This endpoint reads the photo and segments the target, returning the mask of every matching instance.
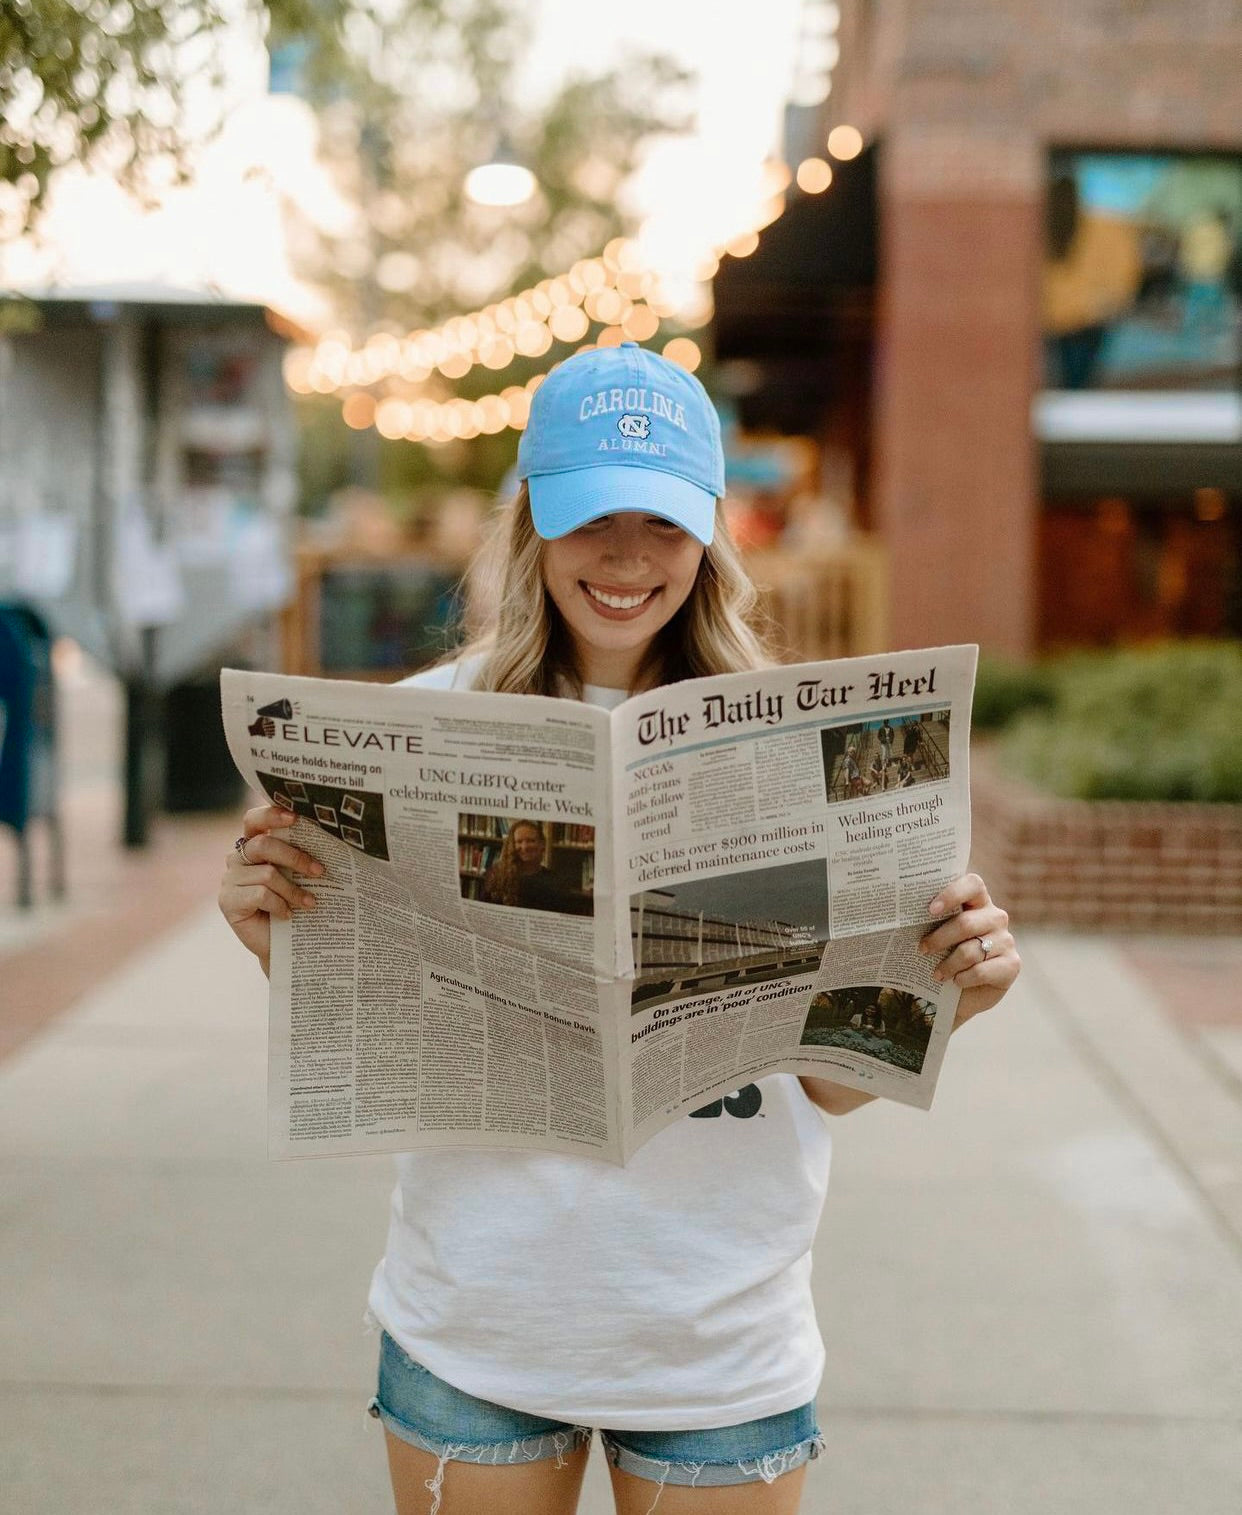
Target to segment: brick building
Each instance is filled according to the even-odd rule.
[[[881,533],[889,550],[894,645],[977,639],[990,651],[1024,654],[1043,646],[1150,635],[1242,633],[1242,362],[1242,2],[1219,0],[841,0],[831,94],[814,119],[820,144],[835,123],[857,125],[867,146],[822,195],[797,196],[750,259],[726,259],[717,278],[716,354],[747,425],[806,430],[849,451],[856,521]]]

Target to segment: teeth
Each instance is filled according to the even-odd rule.
[[[650,598],[654,591],[644,591],[625,596],[610,594],[598,590],[588,584],[583,584],[589,595],[597,601],[611,608],[620,609],[636,608]]]

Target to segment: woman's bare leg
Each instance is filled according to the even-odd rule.
[[[386,1432],[386,1442],[396,1515],[430,1515],[434,1507],[439,1515],[550,1515],[575,1515],[590,1449],[589,1442],[559,1457],[524,1463],[485,1465],[446,1460],[436,1508],[436,1494],[425,1485],[436,1480],[440,1459],[434,1454],[413,1446]]]
[[[729,1486],[696,1488],[691,1486],[666,1484],[662,1488],[656,1482],[628,1474],[609,1464],[617,1515],[797,1515],[807,1468],[805,1463],[769,1484],[761,1481]]]

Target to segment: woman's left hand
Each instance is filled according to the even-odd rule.
[[[955,981],[962,989],[953,1029],[999,1002],[1018,976],[1021,964],[1006,912],[992,902],[985,882],[975,874],[966,874],[952,881],[929,903],[929,914],[938,918],[957,912],[928,931],[920,943],[920,951],[942,958],[932,976],[939,982]]]

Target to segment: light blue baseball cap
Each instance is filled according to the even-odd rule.
[[[716,502],[725,492],[723,449],[718,415],[702,384],[686,370],[634,342],[573,355],[552,369],[534,394],[518,454],[518,475],[528,483],[534,528],[545,539],[557,539],[602,516],[620,512],[642,512],[667,518],[707,546],[713,538]]]

